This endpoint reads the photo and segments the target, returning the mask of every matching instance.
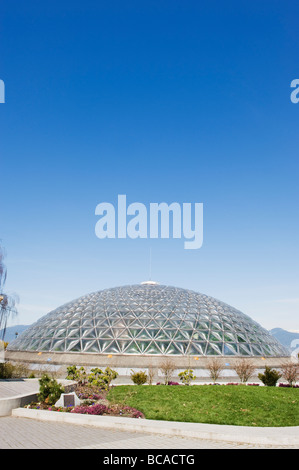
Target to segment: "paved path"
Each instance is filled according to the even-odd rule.
[[[15,379],[13,380],[0,380],[0,399],[8,398],[20,395],[30,394],[34,393],[38,393],[39,389],[39,383],[38,379],[21,379],[17,380]]]
[[[64,423],[43,422],[26,418],[10,417],[0,417],[0,449],[112,449],[205,449],[263,449],[267,448],[271,449],[282,449],[293,448],[286,446],[261,446],[250,444],[238,444],[199,439],[195,439],[167,436],[155,435],[146,433],[128,432],[95,428],[91,426],[75,425]]]
[[[257,430],[253,430],[260,433],[260,439],[249,440],[243,439],[243,444],[237,443],[234,439],[220,440],[215,432],[220,426],[204,426],[214,430],[214,438],[210,440],[206,433],[202,436],[182,437],[167,432],[158,434],[154,434],[150,429],[139,431],[133,428],[129,430],[122,429],[122,426],[108,427],[95,427],[90,424],[49,421],[44,421],[18,416],[1,416],[0,421],[0,449],[109,449],[235,449],[298,449],[299,445],[280,445],[284,438],[284,444],[299,442],[299,427],[292,429],[277,429],[273,428]],[[35,392],[38,384],[37,378],[17,381],[0,381],[0,401],[19,394]],[[275,441],[262,444],[264,435],[271,437],[271,432]],[[290,432],[296,436],[296,440],[292,439],[288,441],[287,436]],[[281,433],[281,439],[277,440],[277,433]],[[123,421],[127,418],[119,418]],[[169,423],[170,428],[174,425]],[[225,430],[222,425],[221,431]],[[155,421],[156,426],[160,424]],[[184,426],[188,426],[185,422]]]

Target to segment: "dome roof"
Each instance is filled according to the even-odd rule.
[[[290,355],[283,346],[263,328],[249,317],[238,310],[212,297],[186,289],[161,285],[151,282],[146,282],[139,285],[131,285],[106,289],[83,296],[56,309],[44,316],[8,345],[8,350],[29,351],[43,351],[110,354],[185,355],[286,356]]]

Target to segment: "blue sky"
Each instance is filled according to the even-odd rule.
[[[113,286],[141,282],[149,278],[149,253],[152,252],[152,278],[161,283],[189,288],[213,296],[238,308],[267,328],[279,327],[299,331],[298,195],[299,104],[290,102],[291,80],[299,78],[298,57],[298,30],[299,4],[294,1],[187,1],[55,1],[48,2],[11,0],[0,5],[1,50],[0,75],[6,86],[6,104],[0,104],[1,214],[0,237],[7,253],[7,290],[20,296],[19,317],[10,323],[29,324],[59,305],[90,292]],[[126,194],[128,203],[139,201],[147,206],[152,202],[202,202],[204,206],[204,242],[200,250],[184,250],[182,239],[100,240],[95,236],[95,206],[104,201],[116,204],[118,194]]]

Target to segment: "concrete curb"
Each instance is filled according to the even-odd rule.
[[[19,407],[21,407],[32,402],[32,401],[36,401],[38,392],[34,393],[33,391],[33,393],[29,395],[27,394],[14,396],[14,397],[0,399],[0,417],[5,416],[7,416],[11,414],[13,409]]]
[[[295,446],[299,446],[299,427],[279,427],[275,428],[263,427],[262,428],[239,426],[218,425],[198,423],[189,423],[173,422],[106,416],[100,416],[77,414],[66,412],[59,412],[44,410],[38,410],[23,408],[17,408],[12,410],[12,416],[17,417],[56,422],[68,423],[76,425],[81,425],[91,426],[109,429],[155,434],[222,441],[227,442],[264,445]]]
[[[24,393],[16,393],[16,392],[21,390],[15,390],[16,395],[11,396],[7,396],[3,398],[0,398],[0,417],[5,416],[9,416],[12,412],[13,409],[25,406],[25,405],[37,400],[37,397],[39,393],[39,385],[38,380],[32,379],[28,379],[30,384],[32,384],[31,390]],[[58,380],[64,387],[67,392],[75,383],[74,381]]]

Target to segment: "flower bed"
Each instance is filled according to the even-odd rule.
[[[50,406],[46,403],[42,402],[32,403],[28,405],[25,405],[25,408],[30,409],[44,410],[60,412],[65,412],[83,414],[105,416],[119,416],[135,418],[145,418],[142,412],[132,407],[124,405],[112,405],[108,406],[100,403],[88,404],[84,404],[73,407],[62,407]]]
[[[30,409],[54,411],[59,412],[63,412],[83,414],[103,416],[119,416],[135,418],[145,418],[142,412],[132,407],[126,405],[116,404],[110,405],[107,399],[106,400],[107,391],[103,390],[99,395],[98,389],[90,386],[86,387],[79,386],[77,385],[74,390],[81,402],[79,406],[57,407],[54,405],[49,405],[48,401],[33,402],[29,405],[25,405],[25,408]]]

